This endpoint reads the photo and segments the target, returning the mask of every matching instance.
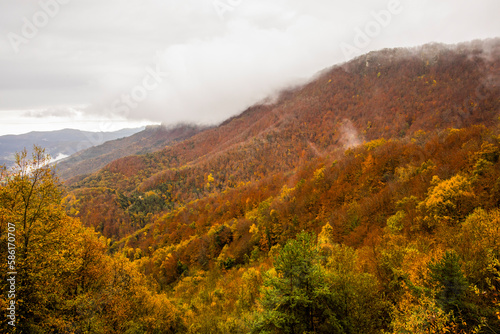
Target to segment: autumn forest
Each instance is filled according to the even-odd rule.
[[[500,333],[500,39],[494,39],[449,46],[434,44],[408,49],[388,49],[363,55],[347,63],[327,68],[306,84],[288,89],[217,126],[181,132],[186,135],[155,151],[116,159],[94,173],[81,174],[67,167],[62,178],[40,146],[32,156],[19,151],[16,168],[2,168],[0,186],[0,304],[2,333],[399,333]],[[10,272],[15,271],[15,327],[9,324],[6,310],[10,307]],[[16,259],[11,269],[7,259]],[[15,253],[9,250],[15,240]]]

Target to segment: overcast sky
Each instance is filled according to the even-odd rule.
[[[71,0],[0,0],[0,135],[38,130],[51,130],[67,127],[99,131],[108,131],[130,126],[163,122],[169,124],[185,121],[199,123],[218,123],[287,86],[303,82],[321,70],[367,52],[387,47],[415,46],[431,42],[453,43],[500,36],[500,0],[356,0],[347,1],[325,0]]]

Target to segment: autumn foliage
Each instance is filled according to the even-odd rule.
[[[153,153],[122,158],[78,182],[65,184],[62,195],[54,196],[51,212],[59,214],[62,243],[50,246],[62,252],[73,243],[76,250],[68,255],[66,272],[47,269],[65,292],[56,302],[33,300],[62,322],[41,324],[56,333],[70,324],[86,333],[495,333],[500,326],[500,132],[499,41],[493,40],[448,47],[432,45],[410,50],[382,50],[325,71],[307,85],[285,92],[273,103],[256,106],[214,128]],[[7,180],[1,194],[12,194]],[[51,292],[47,287],[34,285],[34,289]]]

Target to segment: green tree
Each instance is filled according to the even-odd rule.
[[[264,311],[254,328],[254,332],[261,333],[290,333],[301,334],[305,332],[316,332],[319,324],[323,324],[327,315],[327,310],[323,299],[328,293],[323,270],[319,264],[319,253],[315,240],[315,234],[301,233],[294,239],[288,241],[274,260],[275,271],[267,272],[264,284],[264,295],[261,303]]]
[[[436,296],[437,303],[447,312],[452,311],[460,311],[464,306],[464,298],[468,288],[468,282],[461,269],[459,255],[453,251],[447,251],[441,260],[429,264],[431,282],[438,284],[438,292]]]
[[[379,289],[377,281],[374,276],[359,270],[358,265],[358,256],[355,250],[345,245],[334,244],[331,250],[331,254],[326,265],[326,277],[327,289],[330,293],[324,302],[326,302],[328,307],[328,312],[330,319],[339,319],[334,322],[339,327],[331,327],[325,326],[322,332],[329,333],[380,333],[386,324],[385,316],[388,311],[388,305],[379,293]]]
[[[331,225],[326,225],[321,234],[317,245],[314,234],[300,233],[296,239],[289,240],[274,260],[274,269],[267,273],[264,283],[263,298],[261,302],[263,311],[254,328],[255,333],[379,333],[387,324],[383,321],[388,313],[388,305],[379,294],[379,289],[375,277],[359,270],[357,265],[358,261],[356,251],[349,247],[333,243],[328,234]],[[327,256],[325,267],[321,265]]]

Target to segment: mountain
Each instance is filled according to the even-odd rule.
[[[101,170],[78,182],[69,182],[70,187],[80,194],[110,188],[117,192],[90,196],[81,209],[79,215],[86,224],[96,227],[108,237],[122,237],[156,219],[151,214],[145,219],[135,219],[118,205],[117,193],[131,194],[155,191],[168,199],[166,206],[161,206],[152,211],[158,212],[168,208],[177,208],[193,201],[249,183],[259,182],[274,175],[288,175],[308,161],[320,158],[341,158],[346,149],[381,138],[392,139],[409,138],[421,131],[428,132],[449,128],[458,128],[479,124],[490,127],[498,123],[499,105],[499,88],[498,84],[500,44],[499,39],[450,46],[433,44],[411,49],[396,49],[373,52],[349,62],[325,70],[305,86],[284,91],[275,103],[257,105],[213,128],[207,129],[187,139],[150,154],[124,157],[111,162]],[[116,227],[118,221],[125,222]]]
[[[129,155],[150,153],[163,148],[166,146],[175,142],[184,140],[203,130],[205,128],[189,125],[180,125],[168,128],[164,126],[149,126],[142,131],[127,137],[108,141],[102,144],[80,151],[57,163],[57,172],[61,179],[66,180],[71,179],[76,180],[99,170],[112,161]]]
[[[130,136],[138,132],[143,130],[143,128],[135,128],[133,129],[124,129],[113,132],[92,132],[68,129],[46,132],[31,132],[26,134],[16,135],[8,135],[0,136],[0,165],[11,166],[15,161],[15,153],[22,151],[25,147],[30,155],[34,144],[45,148],[47,153],[51,156],[53,160],[58,160],[90,147],[102,144],[107,141]]]

